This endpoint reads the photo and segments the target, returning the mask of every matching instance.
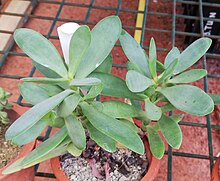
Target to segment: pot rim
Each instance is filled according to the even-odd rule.
[[[160,160],[153,156],[150,150],[148,141],[147,140],[147,136],[145,136],[144,141],[145,149],[147,154],[146,155],[147,158],[150,164],[149,165],[148,170],[146,174],[141,180],[142,181],[153,181],[157,175],[157,174],[159,170],[160,164]],[[59,157],[55,157],[50,160],[52,170],[58,181],[69,181],[68,177],[65,174],[60,165],[60,161]]]

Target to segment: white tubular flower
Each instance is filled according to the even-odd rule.
[[[66,23],[58,27],[57,30],[59,38],[61,44],[62,52],[63,50],[64,59],[67,65],[69,64],[69,47],[70,41],[74,32],[80,27],[80,25],[76,23],[70,22],[68,23]]]

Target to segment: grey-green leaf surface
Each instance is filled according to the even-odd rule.
[[[69,66],[69,71],[70,77],[73,77],[75,74],[79,64],[80,64],[81,61],[83,56],[89,47],[91,40],[91,33],[89,27],[85,25],[81,26],[80,26],[74,33],[71,39],[69,49],[69,63],[68,68]]]
[[[147,115],[148,118],[152,120],[159,120],[161,118],[162,112],[160,108],[160,107],[157,106],[148,99],[145,99],[145,111]]]
[[[159,71],[161,73],[166,70],[164,69],[166,68],[161,62],[157,60],[156,64],[157,62],[156,67],[158,72]]]
[[[151,76],[150,72],[147,58],[144,52],[144,51],[136,40],[128,33],[124,30],[123,30],[119,38],[122,48],[124,52],[127,57],[131,62],[139,67],[144,74],[146,76],[151,77]]]
[[[166,66],[164,67],[168,67],[176,58],[177,60],[180,54],[180,52],[178,48],[177,47],[173,47],[167,55],[165,59],[164,65]]]
[[[63,89],[56,85],[44,84],[38,84],[38,86],[45,90],[47,93],[49,97],[50,95],[50,97],[58,94],[63,91]]]
[[[70,86],[92,86],[97,85],[101,83],[101,82],[102,81],[97,78],[93,78],[89,77],[87,78],[77,79],[73,79],[70,84]]]
[[[60,75],[61,77],[66,78],[68,77],[66,68],[62,59],[58,52],[52,43],[47,39],[43,36],[37,32],[33,30],[25,28],[19,28],[21,29],[17,29],[14,33],[14,38],[18,46],[32,59],[39,64],[40,64],[45,67],[50,69]]]
[[[195,69],[191,70],[184,72],[179,75],[174,77],[174,78],[169,80],[169,83],[177,83],[175,84],[182,83],[190,83],[200,79],[207,75],[207,71],[204,69]]]
[[[141,92],[145,90],[149,87],[154,84],[152,80],[149,78],[141,74],[140,73],[133,70],[129,70],[126,75],[126,83],[130,91],[135,92]]]
[[[144,75],[144,72],[135,64],[130,61],[128,61],[126,65],[127,70],[133,70],[140,73]]]
[[[124,124],[111,117],[107,116],[107,115],[100,112],[92,106],[84,102],[80,104],[80,105],[84,114],[92,125],[101,132],[106,135],[130,149],[135,152],[140,154],[144,154],[144,146],[142,141],[138,135],[138,134],[134,132],[134,131]]]
[[[94,72],[98,72],[109,73],[110,74],[112,66],[112,54],[110,53],[105,59],[94,71]]]
[[[103,85],[103,91],[100,93],[103,95],[116,97],[123,98],[127,98],[140,100],[144,98],[143,97],[133,93],[128,89],[126,84],[124,80],[120,78],[110,74],[100,73],[93,73],[89,76],[93,77],[97,77],[96,78],[100,79]]]
[[[79,149],[72,143],[70,143],[67,148],[67,151],[71,154],[76,157],[80,156],[82,152],[83,151]]]
[[[38,137],[47,125],[47,121],[43,120],[41,120],[36,123],[36,124],[25,131],[19,134],[12,138],[12,143],[18,145],[23,145],[28,143],[32,141]]]
[[[92,99],[93,99],[101,93],[103,89],[103,85],[101,84],[93,86],[92,86],[88,92],[83,98],[83,100]]]
[[[171,119],[177,123],[181,121],[183,119],[184,115],[185,114],[177,114],[170,116]]]
[[[64,83],[68,83],[68,80],[63,78],[50,78],[38,77],[34,78],[30,77],[31,78],[22,78],[21,80],[25,82],[35,82],[47,84],[55,84]]]
[[[70,115],[75,109],[81,100],[82,99],[80,95],[78,94],[73,94],[71,95],[70,95],[63,100],[63,101],[59,106],[57,112],[58,116],[59,116],[64,118]]]
[[[96,25],[92,30],[91,33],[92,38],[91,39],[91,43],[89,48],[79,65],[75,76],[77,78],[84,78],[86,77],[100,65],[110,53],[115,44],[118,39],[122,29],[121,27],[121,23],[120,19],[116,16],[110,16],[103,19],[99,22]]]
[[[25,158],[22,162],[23,167],[24,166],[28,165],[33,162],[39,159],[47,154],[55,148],[65,139],[67,135],[67,131],[65,126],[64,126],[56,133],[41,144],[36,148],[28,155]]]
[[[214,104],[212,99],[202,90],[197,87],[190,85],[178,85],[176,86],[162,88],[158,91],[160,92],[168,99],[171,104],[180,110],[194,115],[203,116],[208,114],[212,112],[214,108]]]
[[[156,158],[161,159],[163,157],[165,149],[164,146],[164,144],[157,131],[151,127],[147,127],[148,137],[149,142],[150,146],[150,149],[152,153]]]
[[[160,128],[161,131],[164,137],[170,146],[174,148],[179,149],[180,146],[182,142],[182,133],[180,128],[177,122],[176,122],[172,119],[164,115],[163,115],[159,121],[158,121]]]
[[[194,42],[183,51],[179,56],[179,63],[174,72],[174,74],[177,74],[185,70],[194,64],[204,55],[211,45],[212,41],[210,38],[200,38]]]
[[[165,70],[161,75],[161,76],[158,80],[157,82],[160,83],[165,80],[169,78],[173,75],[173,72],[178,64],[178,59],[175,59]]]
[[[153,78],[156,79],[157,76],[156,67],[157,58],[156,47],[155,43],[154,38],[151,38],[149,48],[149,64],[150,72]]]
[[[144,111],[140,110],[133,106],[126,103],[114,100],[110,100],[102,103],[103,107],[102,112],[114,118],[125,118],[140,117],[144,115],[145,114]]]
[[[87,123],[87,125],[89,132],[90,137],[100,146],[104,149],[109,152],[115,152],[116,150],[116,141],[104,134],[95,128],[91,123]]]
[[[132,118],[127,118],[125,119],[118,119],[118,121],[119,121],[127,126],[131,129],[136,133],[137,133],[141,130],[134,124],[136,123],[134,123]]]
[[[220,94],[209,94],[209,95],[213,100],[215,105],[220,105]]]
[[[38,70],[44,75],[49,78],[61,78],[60,74],[59,76],[58,74],[47,67],[43,66],[40,64],[32,60],[33,65],[38,69],[36,70]]]
[[[69,117],[64,118],[66,127],[67,128],[68,134],[72,141],[75,146],[80,150],[81,150],[85,149],[86,145],[86,138],[85,131],[83,127],[81,122],[72,114],[73,115],[67,116]]]
[[[19,89],[22,96],[25,100],[33,105],[35,105],[49,98],[49,97],[46,91],[37,84],[29,83],[24,83],[19,85]]]
[[[28,129],[38,122],[40,119],[54,108],[61,102],[70,94],[72,93],[72,91],[68,89],[60,93],[55,96],[51,97],[48,99],[36,105],[30,109],[20,117],[10,126],[5,135],[7,140],[11,140],[12,139],[19,134],[24,131]]]
[[[162,113],[163,113],[172,111],[176,109],[172,104],[168,103],[166,104],[161,107],[160,106]]]

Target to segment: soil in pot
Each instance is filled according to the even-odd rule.
[[[141,179],[145,175],[148,168],[148,161],[145,155],[140,155],[133,152],[129,150],[121,148],[114,153],[110,153],[104,150],[96,144],[93,140],[89,139],[87,142],[87,147],[81,155],[80,157],[75,157],[69,154],[64,155],[60,159],[61,166],[63,170],[68,177],[72,181],[106,181],[104,180],[113,181],[136,181]]]
[[[12,121],[8,124],[4,124],[0,122],[0,168],[2,168],[12,161],[14,159],[15,159],[20,152],[21,151],[21,147],[12,144],[11,141],[6,141],[5,138],[5,133],[6,131],[10,126],[13,122],[15,120],[19,117],[19,113],[18,115],[14,110],[9,110],[11,111],[7,111],[9,116],[10,121]]]

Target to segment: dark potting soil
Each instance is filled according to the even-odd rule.
[[[141,179],[146,173],[148,168],[148,161],[145,155],[140,155],[129,150],[123,148],[117,149],[117,151],[113,153],[110,153],[104,150],[100,147],[92,140],[87,140],[87,147],[81,155],[80,157],[75,157],[70,154],[66,154],[60,157],[60,161],[62,169],[71,181],[130,181],[137,181]]]

